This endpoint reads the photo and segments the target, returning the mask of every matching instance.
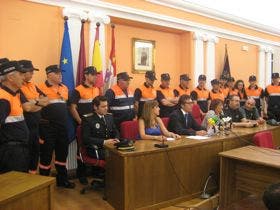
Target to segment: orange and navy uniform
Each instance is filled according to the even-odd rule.
[[[190,96],[191,92],[192,91],[188,88],[184,88],[180,85],[176,88],[174,89],[176,90],[174,90],[177,95],[180,96],[185,94]]]
[[[156,89],[152,86],[150,86],[145,83],[144,84],[140,86],[140,87],[136,89],[134,93],[134,97],[136,102],[139,102],[138,107],[138,114],[137,112],[138,117],[140,117],[142,113],[143,107],[145,102],[148,101],[155,100],[156,98]]]
[[[100,89],[94,86],[90,87],[83,83],[75,88],[69,100],[69,103],[72,104],[77,104],[77,110],[80,116],[87,114],[94,112],[93,111],[92,101],[95,97],[100,95]]]
[[[212,89],[209,94],[209,98],[210,100],[219,99],[224,102],[225,98],[225,96],[223,92],[221,90],[217,91],[217,92]]]
[[[42,137],[41,137],[44,141],[40,148],[40,162],[39,167],[41,175],[49,175],[51,166],[52,154],[55,149],[55,165],[57,172],[57,176],[58,180],[63,180],[67,179],[66,160],[68,153],[68,143],[67,126],[67,122],[68,110],[66,102],[68,99],[68,89],[65,85],[61,84],[54,86],[50,84],[46,81],[45,83],[41,83],[38,87],[49,99],[49,104],[41,110],[42,119],[40,125],[40,130],[42,133]]]
[[[24,112],[24,116],[28,127],[30,132],[29,138],[30,146],[30,155],[31,153],[30,161],[30,165],[29,172],[32,173],[36,173],[38,163],[39,155],[39,123],[41,116],[40,111],[36,111],[38,112]],[[21,88],[22,93],[29,102],[35,102],[39,99],[40,95],[45,96],[33,82],[25,82]]]
[[[267,109],[268,115],[269,118],[273,118],[278,121],[280,121],[280,82],[278,85],[274,85],[272,84],[267,86],[264,94],[267,99],[268,105]]]
[[[167,106],[163,105],[161,101],[164,99],[174,99],[179,96],[178,93],[175,92],[175,90],[169,87],[167,88],[165,88],[160,85],[157,90],[157,99],[159,103],[160,111],[160,117],[169,117],[170,114],[178,107],[177,105],[171,106]]]
[[[257,85],[255,86],[248,86],[245,90],[247,97],[251,97],[254,98],[254,99],[256,103],[256,107],[258,110],[260,114],[261,108],[261,99],[265,98],[264,97],[264,92],[262,88],[257,86]]]
[[[0,146],[1,144],[0,151],[1,156],[0,159],[0,173],[5,172],[12,170],[27,172],[29,164],[29,151],[28,147],[29,131],[24,118],[22,106],[21,104],[27,102],[25,98],[21,96],[19,91],[15,92],[3,85],[2,85],[0,89]],[[17,154],[17,158],[11,158],[11,156]]]
[[[125,121],[129,121],[134,119],[135,115],[134,104],[135,101],[134,96],[134,92],[129,86],[126,90],[122,90],[117,84],[111,88],[106,91],[105,95],[108,101],[109,109],[109,110],[113,115],[114,121],[118,129],[120,128],[120,124]]]
[[[196,87],[191,93],[191,98],[195,101],[197,101],[197,103],[200,107],[201,110],[205,113],[207,113],[208,109],[209,92],[210,91],[205,88],[201,89],[200,87]]]
[[[244,106],[247,99],[247,96],[245,90],[243,91],[245,92],[241,92],[237,90],[237,95],[239,96],[240,100],[240,105],[241,107]]]
[[[221,86],[220,89],[222,92],[225,98],[228,96],[229,92],[229,88],[225,86]]]

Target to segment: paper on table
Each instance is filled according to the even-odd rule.
[[[167,141],[174,141],[176,139],[172,137],[167,137]]]
[[[208,139],[211,137],[205,136],[187,136],[186,138],[194,139],[199,140],[203,140]]]

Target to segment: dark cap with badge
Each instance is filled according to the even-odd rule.
[[[131,79],[133,79],[133,77],[131,77],[126,73],[128,72],[120,72],[122,73],[118,73],[117,76],[117,80],[121,80],[128,81]]]
[[[5,75],[14,71],[18,71],[24,73],[26,72],[21,68],[21,67],[17,61],[10,61],[6,62],[0,65],[0,76]]]
[[[271,75],[272,79],[280,78],[279,77],[279,73],[272,73],[272,77]]]
[[[100,73],[96,71],[98,70],[93,66],[89,66],[84,69],[84,74],[89,74],[96,75]]]
[[[165,74],[161,74],[161,80],[165,81],[169,81],[170,79],[170,75],[167,73],[163,73]]]
[[[0,58],[0,65],[4,63],[9,61],[9,59],[7,58]]]
[[[18,61],[18,62],[22,68],[25,72],[33,71],[36,70],[34,71],[39,71],[39,69],[35,68],[32,63],[32,61],[28,60],[22,60]]]
[[[151,80],[152,81],[157,80],[156,75],[155,77],[155,72],[153,71],[146,71],[145,76],[147,78]]]
[[[191,80],[187,74],[184,74],[180,75],[180,80],[189,81]]]
[[[257,76],[252,75],[250,76],[249,77],[249,82],[251,82],[252,80],[252,82],[257,80],[256,77]]]
[[[204,75],[199,75],[198,80],[204,80],[205,81],[206,80],[206,76]]]
[[[58,65],[51,65],[47,67],[46,68],[46,73],[48,74],[54,72],[54,73],[61,72],[61,70]]]
[[[218,85],[219,84],[219,80],[218,79],[214,79],[212,80],[211,81],[211,85]]]

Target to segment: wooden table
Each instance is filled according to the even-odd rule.
[[[217,180],[219,180],[219,160],[218,153],[228,150],[248,145],[255,133],[264,130],[272,130],[274,136],[280,136],[280,128],[264,125],[256,128],[245,128],[233,129],[234,132],[227,136],[215,136],[205,140],[197,140],[184,138],[174,141],[168,143],[169,147],[165,149],[154,148],[155,141],[147,140],[140,140],[135,143],[136,150],[132,152],[122,152],[117,150],[111,145],[106,146],[107,150],[106,161],[106,194],[108,202],[117,210],[148,209],[156,209],[191,199],[200,195],[202,191],[205,181],[210,173],[214,173]],[[277,140],[275,145],[280,145]],[[215,191],[213,183],[211,187]]]
[[[53,197],[52,199],[53,192],[53,188],[55,181],[55,179],[51,177],[41,176],[18,172],[9,172],[4,174],[0,175],[0,209],[3,210],[49,210],[53,209]]]
[[[269,184],[280,182],[280,151],[271,149],[263,148],[252,146],[243,147],[220,153],[221,162],[220,175],[220,207],[226,207],[236,201],[240,200],[249,194],[261,196],[265,189]]]

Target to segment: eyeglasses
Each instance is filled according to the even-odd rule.
[[[194,102],[190,101],[192,102],[185,102],[185,104],[194,104]]]

